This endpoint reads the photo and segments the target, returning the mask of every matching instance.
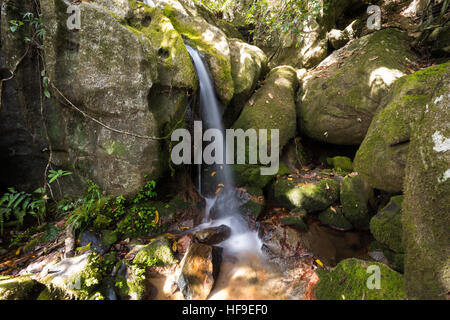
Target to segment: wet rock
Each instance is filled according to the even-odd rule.
[[[4,277],[0,276],[0,300],[35,300],[39,294],[45,287],[45,286],[27,276],[22,276],[14,278],[12,277]]]
[[[391,198],[390,202],[373,217],[370,222],[370,232],[374,235],[375,239],[392,250],[398,253],[404,253],[404,248],[402,238],[403,228],[402,230],[401,213],[402,204],[404,196],[397,196]]]
[[[177,278],[177,285],[182,292],[186,300],[205,300],[211,292],[218,275],[222,258],[222,249],[223,248],[194,243],[196,244],[192,244],[182,261],[179,267],[179,274]]]
[[[231,233],[231,228],[225,225],[222,225],[218,227],[214,227],[203,229],[199,231],[193,232],[193,234],[197,241],[204,244],[213,245],[218,244],[226,240],[230,237]]]
[[[153,241],[138,252],[136,256],[133,260],[133,264],[138,265],[145,267],[149,267],[155,265],[168,265],[176,263],[171,246],[167,238],[161,237]]]
[[[338,230],[345,231],[351,230],[353,227],[352,225],[345,217],[341,206],[333,206],[326,209],[327,210],[321,212],[318,217],[321,222],[329,226]]]
[[[316,271],[320,279],[315,290],[315,297],[319,300],[402,300],[406,298],[405,292],[403,288],[403,276],[383,264],[377,262],[367,261],[352,258],[341,261],[334,269],[330,271],[320,268]],[[380,269],[380,289],[369,289],[367,285],[369,275],[367,272],[368,268],[373,265]]]
[[[263,246],[263,250],[271,256],[287,258],[290,257],[294,257],[298,255],[303,247],[301,235],[295,228],[278,225],[271,223],[261,223],[260,234],[262,234]]]
[[[370,212],[371,210],[369,202],[373,197],[373,191],[365,180],[358,174],[350,175],[345,177],[341,187],[340,198],[344,216],[355,228],[362,229],[368,229],[371,217]]]

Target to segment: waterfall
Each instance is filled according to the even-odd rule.
[[[205,165],[200,165],[198,177],[198,189],[201,194],[206,200],[206,209],[204,223],[198,228],[212,227],[222,225],[226,225],[230,227],[232,231],[231,237],[220,245],[228,252],[235,253],[247,251],[255,253],[260,253],[262,244],[256,232],[250,230],[245,219],[240,215],[239,208],[241,204],[236,194],[236,190],[232,173],[228,165],[224,164],[211,166],[206,170],[208,174],[203,174]],[[188,45],[185,45],[192,59],[199,82],[200,86],[200,104],[203,127],[203,131],[210,129],[219,129],[222,133],[225,138],[225,132],[222,117],[220,105],[215,92],[213,82],[206,64],[198,51]],[[214,217],[210,214],[212,209],[214,209]],[[224,160],[226,156],[224,153]]]

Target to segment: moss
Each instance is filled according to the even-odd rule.
[[[450,119],[450,90],[450,62],[433,68],[442,75],[436,78],[426,77],[430,95],[428,106],[424,105],[419,111],[420,118],[415,124],[411,139],[405,174],[404,193],[405,197],[402,206],[402,214],[403,240],[406,252],[405,259],[405,282],[408,299],[445,299],[450,289],[449,231],[450,219],[450,179],[445,178],[444,173],[449,169],[450,159],[450,151],[439,151],[433,137],[438,132],[447,139],[450,137],[450,130],[448,119]]]
[[[120,142],[111,140],[110,141],[106,141],[104,145],[103,146],[107,154],[112,155],[114,155],[120,157],[125,157],[129,152],[128,148]]]
[[[304,210],[309,213],[318,212],[324,210],[339,199],[339,184],[334,180],[330,179],[326,179],[318,181],[305,181],[300,178],[296,178],[280,177],[277,181],[272,184],[270,192],[276,202],[288,209],[297,209]]]
[[[343,231],[347,231],[352,229],[353,227],[351,223],[347,220],[343,214],[342,209],[342,207],[331,207],[323,211],[319,214],[319,220],[323,223],[332,227]]]
[[[332,166],[335,170],[340,170],[346,172],[352,172],[353,170],[353,163],[351,159],[347,157],[337,156],[338,157],[331,158],[327,158],[327,161],[328,165]]]
[[[153,241],[144,248],[140,250],[134,259],[133,264],[143,267],[150,267],[156,265],[170,265],[176,262],[169,242],[166,238],[162,237]]]
[[[404,252],[404,249],[402,241],[402,236],[401,209],[404,196],[398,196],[396,197],[392,197],[389,203],[372,218],[370,224],[370,230],[376,239],[376,240],[385,245],[392,250],[398,253]]]
[[[0,276],[0,300],[35,300],[39,293],[43,290],[44,286],[36,281],[32,279],[28,276],[22,276],[14,278],[10,277],[4,277]]]
[[[407,73],[409,61],[415,60],[414,55],[409,51],[407,33],[391,28],[387,28],[355,40],[345,47],[334,53],[334,57],[338,63],[329,63],[327,67],[311,71],[304,83],[303,89],[304,95],[297,106],[298,121],[299,129],[311,138],[333,144],[352,145],[359,145],[365,137],[373,117],[382,103],[382,99],[392,85],[393,81],[385,79],[385,71],[394,80]]]
[[[319,300],[401,300],[406,298],[405,292],[403,286],[403,276],[389,268],[383,264],[375,262],[368,262],[352,258],[341,261],[333,270],[329,271],[322,269],[317,270],[320,279],[315,290],[315,297]],[[380,289],[368,289],[367,282],[372,273],[367,272],[369,266],[372,265],[379,267],[380,271]]]
[[[354,226],[359,229],[365,229],[369,228],[370,218],[370,213],[369,200],[373,195],[373,191],[359,174],[354,176],[349,176],[345,177],[341,187],[340,198],[343,209],[343,213],[346,219]]]
[[[100,230],[107,229],[110,225],[112,223],[112,219],[105,216],[101,214],[98,214],[93,223],[93,225],[96,230]]]

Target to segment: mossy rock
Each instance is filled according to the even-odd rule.
[[[165,265],[170,265],[176,263],[176,259],[174,258],[172,249],[170,244],[167,238],[161,236],[161,238],[154,240],[149,244],[138,252],[136,256],[133,261],[133,264],[140,266],[147,267],[158,265],[162,266]]]
[[[35,300],[38,296],[41,291],[46,287],[28,276],[20,276],[15,278],[6,276],[0,276],[0,300]]]
[[[405,248],[405,281],[407,294],[409,299],[446,299],[450,290],[450,191],[450,128],[449,124],[450,114],[450,62],[443,65],[435,67],[436,72],[441,69],[441,76],[429,84],[429,103],[422,105],[418,112],[421,119],[415,124],[411,139],[405,173],[404,193],[405,197],[402,206],[403,239]]]
[[[354,167],[353,168],[353,163],[351,159],[347,157],[339,156],[331,158],[326,158],[328,165],[332,166],[335,170],[347,172],[352,172]]]
[[[237,164],[231,166],[231,169],[235,178],[235,182],[237,186],[249,187],[249,186],[261,189],[265,188],[273,178],[277,175],[285,175],[291,173],[288,167],[282,162],[279,163],[279,169],[277,173],[272,175],[263,175],[261,170],[262,166],[256,165],[245,164],[241,165]]]
[[[401,253],[397,253],[388,249],[386,249],[382,251],[384,255],[388,261],[389,265],[392,269],[401,273],[405,272],[404,271],[404,266],[405,254]]]
[[[373,191],[359,174],[351,176],[351,175],[345,177],[341,187],[340,196],[344,216],[355,228],[362,229],[368,229],[370,221],[370,210],[369,201],[373,196]]]
[[[329,143],[343,145],[359,145],[363,140],[377,110],[382,104],[382,100],[396,80],[408,73],[408,65],[417,58],[409,49],[407,33],[395,28],[388,28],[373,33],[350,42],[344,47],[336,51],[319,64],[317,68],[310,71],[303,79],[303,86],[301,96],[297,104],[298,126],[303,133],[311,138]]]
[[[288,209],[299,210],[303,210],[309,213],[319,212],[324,210],[337,201],[339,197],[339,183],[332,179],[327,179],[316,181],[312,181],[306,180],[300,177],[280,177],[271,185],[269,194],[273,201]]]
[[[216,92],[223,105],[227,106],[234,94],[234,85],[231,73],[230,50],[227,37],[220,29],[215,26],[210,24],[203,18],[199,15],[195,13],[195,8],[189,7],[189,3],[185,3],[181,4],[161,2],[156,4],[162,7],[163,12],[166,17],[170,19],[171,23],[177,32],[187,39],[189,44],[194,47],[203,54],[212,76]]]
[[[146,296],[147,292],[145,269],[144,267],[133,265],[128,265],[128,263],[121,262],[118,266],[119,272],[115,279],[115,287],[117,288],[119,295],[121,299],[142,300]]]
[[[433,94],[435,87],[448,71],[450,67],[450,62],[419,71],[399,79],[394,85],[386,99],[389,103],[374,117],[366,136],[357,153],[354,160],[355,170],[365,178],[372,187],[392,193],[398,193],[403,191],[405,171],[410,144],[411,135],[416,122],[420,119],[425,107],[433,105]]]
[[[315,297],[319,300],[402,300],[407,298],[403,286],[403,276],[383,264],[376,262],[369,262],[352,258],[341,261],[335,268],[330,271],[320,268],[316,271],[320,279],[315,289]],[[380,270],[380,289],[369,289],[367,285],[369,278],[375,274],[367,272],[369,266],[377,266]]]
[[[353,229],[353,226],[345,217],[342,210],[342,207],[334,206],[327,208],[326,210],[321,212],[318,217],[321,222],[334,228],[339,230],[346,231]]]
[[[397,196],[391,198],[390,202],[373,217],[370,222],[370,230],[376,240],[385,245],[390,249],[398,253],[404,253],[404,248],[402,240],[403,229],[402,231],[401,212],[402,204],[404,196]]]
[[[285,226],[289,226],[293,227],[298,230],[304,232],[308,230],[308,226],[307,225],[303,219],[302,215],[297,215],[299,216],[293,215],[292,216],[288,216],[282,217],[280,219],[281,224]]]

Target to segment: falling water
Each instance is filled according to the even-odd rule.
[[[214,165],[209,172],[214,172],[214,175],[202,175],[203,170],[199,170],[199,188],[206,201],[206,209],[204,223],[198,227],[200,229],[222,225],[226,225],[230,227],[232,231],[230,238],[220,245],[224,248],[226,252],[234,254],[246,251],[249,251],[256,254],[260,254],[262,244],[256,232],[251,231],[243,218],[239,212],[239,208],[242,204],[236,195],[235,185],[232,173],[229,166],[225,164],[223,165]],[[219,129],[222,133],[225,138],[225,132],[222,117],[220,105],[215,92],[213,82],[206,65],[198,51],[187,45],[187,49],[193,61],[200,85],[200,104],[202,116],[203,127],[203,131],[210,129]],[[214,207],[214,218],[209,214]],[[220,188],[220,192],[216,192]]]

